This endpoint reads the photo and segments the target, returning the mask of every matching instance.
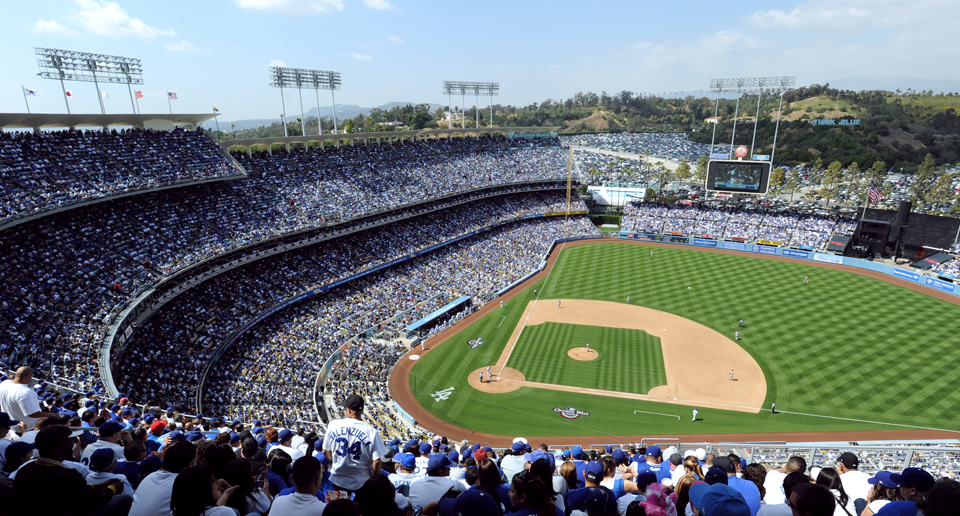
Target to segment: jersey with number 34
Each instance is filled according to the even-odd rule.
[[[334,484],[349,489],[358,489],[368,479],[373,475],[373,461],[382,458],[386,451],[385,447],[377,430],[365,422],[354,419],[347,418],[333,421],[329,425],[323,443],[323,449],[331,452],[332,457],[331,480]]]

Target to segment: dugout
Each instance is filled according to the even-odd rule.
[[[470,296],[462,296],[409,325],[404,328],[407,334],[407,338],[422,337],[429,333],[433,328],[447,321],[458,313],[472,306],[472,302]]]

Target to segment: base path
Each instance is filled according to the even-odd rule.
[[[959,433],[950,431],[905,428],[890,430],[815,432],[766,432],[744,433],[684,434],[681,438],[686,442],[732,442],[765,441],[806,442],[821,441],[858,441],[873,440],[882,441],[905,440],[956,439]],[[391,374],[389,384],[390,395],[406,411],[414,417],[419,425],[433,432],[456,440],[465,439],[491,446],[510,448],[516,435],[504,435],[480,432],[460,427],[437,417],[420,405],[410,388],[410,369],[414,363],[405,356],[398,361]],[[748,256],[759,259],[774,260],[845,271],[870,277],[907,288],[960,306],[960,297],[937,291],[878,272],[812,261],[718,249],[696,248],[690,246],[646,241],[631,241],[615,239],[569,241],[564,248],[582,245],[640,245],[652,249],[667,247],[702,252]],[[498,307],[497,302],[490,302],[457,324],[445,329],[425,343],[426,352],[418,348],[407,353],[422,355],[439,346],[462,330]],[[545,278],[560,254],[560,247],[552,251],[545,269],[499,298],[506,301]],[[604,443],[610,440],[610,435],[598,436],[524,436],[531,442],[557,442]],[[635,441],[651,435],[620,436],[626,440]],[[470,377],[479,379],[479,370]]]
[[[477,383],[474,387],[485,392],[500,393],[518,389],[523,386],[624,398],[757,413],[763,405],[767,390],[767,385],[761,369],[752,356],[728,337],[712,329],[688,319],[669,313],[629,304],[593,300],[563,299],[560,309],[550,299],[542,299],[530,302],[492,371],[498,371],[503,368],[524,327],[542,324],[547,322],[641,330],[660,339],[667,381],[667,385],[654,387],[647,393],[632,393],[575,387],[526,381],[522,379],[499,378],[494,382]],[[575,348],[580,361],[600,356],[594,349],[587,356],[585,348]],[[729,370],[735,370],[734,381],[729,380]],[[501,384],[511,384],[510,389]]]

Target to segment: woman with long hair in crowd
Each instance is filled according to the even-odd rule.
[[[292,463],[291,456],[281,449],[277,448],[270,451],[268,455],[269,462],[267,467],[268,471],[267,477],[269,485],[270,492],[276,496],[284,489],[294,486],[289,476],[289,469]]]
[[[565,504],[563,496],[556,492],[553,483],[553,475],[554,469],[551,462],[544,458],[541,458],[531,463],[529,470],[539,476],[545,487],[548,496],[551,497],[557,507],[561,510],[565,510]]]
[[[240,458],[233,461],[228,466],[224,479],[231,485],[237,488],[227,502],[228,506],[234,508],[242,515],[253,513],[265,513],[269,510],[272,499],[266,475],[262,476],[262,482],[258,486],[259,475],[254,475],[249,460]]]
[[[816,478],[816,484],[822,485],[828,488],[835,499],[837,504],[834,512],[834,516],[855,516],[846,508],[849,498],[843,487],[840,479],[840,475],[835,468],[826,467],[821,469]]]
[[[676,497],[675,504],[677,508],[678,516],[682,513],[689,516],[693,514],[690,504],[689,492],[690,488],[697,480],[692,474],[687,474],[678,479],[675,489]]]
[[[756,463],[751,463],[742,469],[742,478],[750,481],[757,485],[760,492],[760,497],[762,501],[765,497],[766,491],[763,485],[766,477],[766,469],[762,464]]]
[[[569,491],[577,489],[578,480],[577,479],[576,466],[571,460],[567,460],[560,466],[560,474],[564,479],[567,485]]]
[[[899,489],[899,486],[890,479],[891,472],[887,471],[880,471],[870,481],[874,483],[866,498],[866,506],[860,516],[872,516],[878,512],[882,507],[892,501],[903,501],[904,499]]]
[[[616,478],[617,468],[617,464],[611,456],[607,455],[602,457],[600,461],[603,467],[604,477],[599,484],[606,487],[612,491],[617,499],[629,493],[639,493],[637,483],[621,478]]]
[[[237,488],[224,485],[227,484],[215,478],[212,468],[201,466],[186,469],[177,475],[172,488],[170,506],[174,516],[236,516],[234,509],[225,505],[227,501]],[[157,508],[158,512],[162,512],[162,508]]]
[[[543,482],[537,474],[525,470],[515,475],[510,485],[509,497],[514,510],[508,516],[563,516],[564,512],[558,509],[549,495]]]
[[[685,470],[685,474],[690,474],[694,476],[696,480],[704,480],[704,474],[695,456],[687,456],[682,463]]]
[[[475,488],[479,489],[492,496],[502,510],[501,514],[513,510],[509,496],[509,489],[507,485],[501,483],[501,473],[494,460],[490,459],[484,459],[478,462],[478,476]]]

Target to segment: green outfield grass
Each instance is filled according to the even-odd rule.
[[[850,272],[750,256],[614,242],[565,248],[547,281],[538,283],[462,331],[445,344],[424,356],[414,367],[410,385],[422,406],[454,424],[480,431],[511,435],[521,431],[526,435],[618,435],[788,431],[826,431],[904,428],[868,423],[877,422],[960,430],[956,412],[960,360],[954,350],[960,331],[960,307],[902,287]],[[507,394],[482,394],[469,386],[465,373],[496,362],[528,301],[533,300],[533,288],[542,289],[542,299],[575,298],[622,302],[631,294],[632,303],[680,315],[732,337],[740,317],[745,323],[739,344],[757,360],[769,384],[765,406],[776,400],[778,410],[839,418],[835,419],[761,411],[758,415],[701,408],[701,422],[690,423],[690,407],[526,388]],[[592,413],[575,420],[565,420],[552,410],[569,406]],[[429,394],[453,386],[456,394],[437,403]],[[468,338],[484,337],[486,344],[475,350],[466,345]],[[681,418],[635,414],[634,410],[674,414]],[[802,284],[803,276],[810,276],[810,284]]]
[[[522,372],[527,380],[537,382],[633,393],[645,394],[652,388],[667,383],[662,353],[659,339],[639,330],[554,323],[549,322],[525,328],[507,365]],[[580,361],[570,358],[566,352],[571,349],[584,346],[586,342],[591,342],[591,350],[599,354],[599,358],[591,361]]]

